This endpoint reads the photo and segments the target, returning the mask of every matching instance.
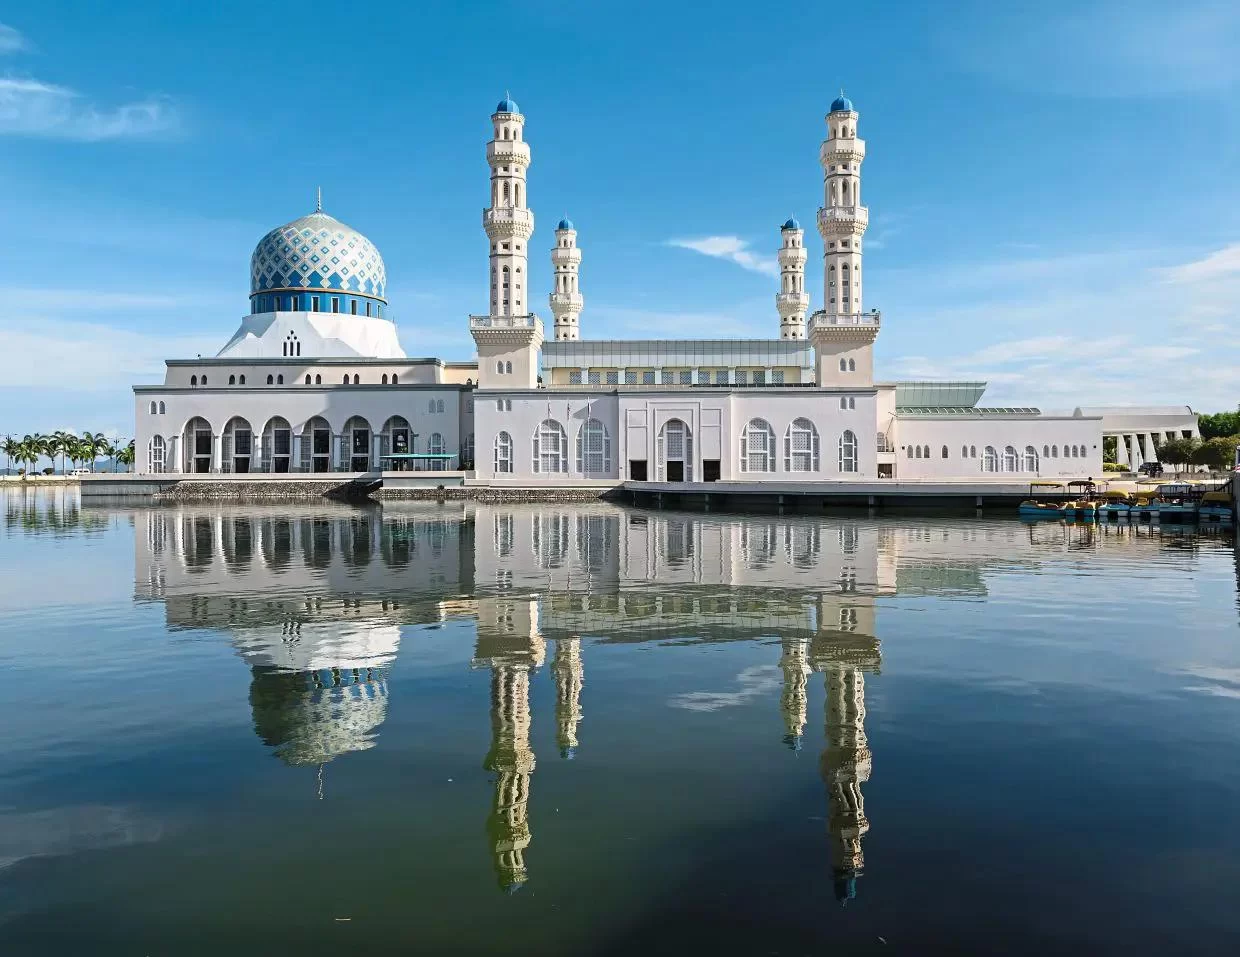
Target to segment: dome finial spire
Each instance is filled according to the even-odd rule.
[[[314,211],[321,213],[322,211],[322,203],[321,186],[316,187],[316,210]]]

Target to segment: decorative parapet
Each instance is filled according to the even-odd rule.
[[[534,215],[529,209],[513,207],[498,207],[483,209],[482,223],[487,234],[490,238],[513,237],[528,238],[534,230]]]
[[[819,309],[810,318],[808,324],[810,338],[862,340],[874,341],[879,331],[882,316],[877,310],[867,313],[843,314],[832,314]]]
[[[543,325],[537,315],[531,313],[523,315],[470,315],[469,320],[471,334],[476,342],[500,343],[505,342],[521,345],[531,344],[538,348],[544,340]]]
[[[825,228],[837,224],[853,226],[857,225],[868,226],[869,210],[864,206],[850,206],[846,207],[821,207],[818,211],[818,220],[820,227]]]

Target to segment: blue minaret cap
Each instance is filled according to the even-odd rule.
[[[571,220],[566,216],[558,222],[557,230],[574,230],[575,228]]]
[[[495,111],[497,113],[509,113],[516,114],[520,113],[519,108],[515,101],[511,99],[510,95],[506,92],[505,96],[498,104]]]
[[[791,217],[781,226],[782,230],[796,230],[800,229],[799,223],[795,217]]]
[[[840,95],[833,101],[830,108],[830,112],[855,112],[852,101],[844,95],[842,89]]]

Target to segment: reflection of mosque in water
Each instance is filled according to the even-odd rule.
[[[825,688],[825,747],[819,764],[828,800],[827,822],[836,895],[843,900],[853,897],[868,825],[861,791],[872,766],[865,731],[865,673],[879,668],[875,599],[898,591],[984,594],[983,565],[1013,560],[1010,536],[992,529],[926,527],[763,517],[745,519],[637,513],[601,505],[555,511],[456,503],[452,505],[390,504],[380,508],[328,512],[312,506],[227,511],[206,506],[136,510],[137,598],[162,601],[171,626],[225,628],[251,671],[250,701],[256,734],[286,764],[320,768],[340,756],[374,746],[387,712],[387,674],[398,653],[402,627],[468,618],[477,627],[473,665],[490,670],[491,742],[484,765],[495,777],[488,832],[499,884],[512,889],[525,882],[531,784],[536,764],[531,742],[530,684],[552,644],[556,737],[562,759],[577,754],[584,672],[583,636],[588,642],[778,640],[783,742],[799,751],[806,727],[811,675],[821,673]]]

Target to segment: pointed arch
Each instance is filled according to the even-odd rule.
[[[784,469],[788,472],[818,472],[820,468],[820,447],[818,430],[808,418],[796,418],[790,424],[784,436]]]
[[[611,438],[605,424],[597,418],[589,417],[579,428],[576,438],[576,470],[583,475],[604,475],[612,471],[612,449]]]
[[[534,472],[540,474],[549,474],[566,473],[568,469],[568,459],[567,436],[563,427],[556,419],[548,418],[542,421],[535,431],[532,438],[532,463]]]
[[[499,431],[496,436],[494,444],[494,472],[501,474],[511,474],[513,470],[513,442],[510,434],[506,431]]]
[[[858,445],[855,433],[846,429],[839,439],[838,448],[838,468],[841,473],[856,473],[858,469]]]
[[[752,418],[740,434],[740,451],[739,468],[742,473],[772,472],[776,470],[774,431],[766,419]]]

